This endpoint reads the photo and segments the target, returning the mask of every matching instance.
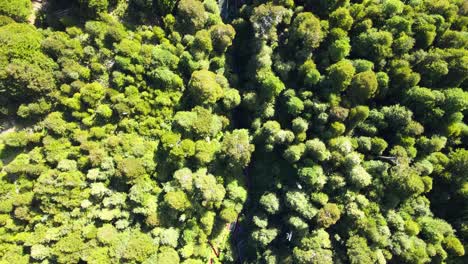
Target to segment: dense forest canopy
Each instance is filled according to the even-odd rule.
[[[468,157],[468,1],[462,0],[127,0],[0,0],[0,263],[158,263],[162,264],[247,263],[383,264],[468,263]]]

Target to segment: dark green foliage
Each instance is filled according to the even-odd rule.
[[[350,14],[349,10],[346,8],[340,7],[332,12],[330,15],[329,22],[332,27],[342,28],[342,29],[347,31],[350,30],[353,23],[353,18]]]
[[[323,39],[324,35],[321,29],[320,20],[311,13],[307,12],[301,12],[293,21],[291,27],[291,31],[290,40],[291,44],[302,47],[305,55],[308,55],[313,49],[318,47]]]
[[[332,225],[336,223],[339,219],[340,217],[340,210],[337,206],[337,205],[332,203],[328,203],[324,205],[324,207],[319,210],[317,217],[317,224],[322,227],[327,228]]]
[[[351,62],[347,60],[342,60],[332,65],[327,69],[328,74],[328,78],[332,91],[342,91],[346,90],[351,83],[353,77],[355,73],[355,69]]]
[[[180,0],[177,7],[178,15],[178,22],[181,32],[192,34],[201,29],[202,29],[206,22],[207,18],[207,14],[205,13],[205,9],[203,5],[200,1],[196,0]]]
[[[330,238],[327,232],[323,229],[319,229],[307,235],[300,241],[300,246],[293,249],[293,257],[297,263],[312,263],[316,264],[320,263],[329,264],[333,263],[333,254],[330,248],[331,243]]]
[[[282,22],[290,22],[291,16],[291,11],[288,9],[280,5],[275,5],[270,3],[268,4],[262,4],[258,6],[254,7],[253,14],[249,18],[251,23],[256,37],[262,40],[269,41],[277,41],[278,38],[277,33],[277,26]]]
[[[468,196],[467,112],[468,108],[467,1],[393,0],[371,1],[327,0],[224,1],[208,0],[90,0],[50,1],[0,1],[0,263],[227,263],[455,263],[465,263],[468,232],[466,203]]]
[[[378,63],[383,59],[392,56],[392,51],[391,47],[393,40],[392,34],[390,32],[382,31],[372,30],[367,32],[362,33],[357,37],[355,45],[356,49],[356,53],[360,56],[371,60]]]
[[[35,96],[49,92],[55,88],[54,78],[50,71],[44,70],[38,65],[31,64],[27,61],[17,60],[18,61],[13,61],[3,70],[5,74],[3,81],[3,86],[6,86],[11,97],[18,98],[30,96]]]
[[[316,84],[320,81],[320,72],[316,69],[316,65],[311,59],[305,61],[303,65],[300,66],[299,70],[303,79],[303,83],[308,87],[311,87]]]
[[[424,14],[415,18],[412,28],[415,33],[416,45],[421,48],[425,48],[432,44],[436,36],[436,28],[435,21],[434,17],[430,16],[426,14]]]
[[[275,214],[280,208],[280,206],[278,198],[272,193],[269,193],[265,194],[261,197],[260,204],[263,206],[264,210],[271,214]]]
[[[219,24],[210,28],[210,32],[213,45],[214,49],[219,53],[224,53],[229,46],[231,46],[233,40],[236,34],[234,28],[230,25]]]
[[[3,15],[8,16],[12,18],[18,22],[24,22],[28,19],[32,12],[32,7],[31,0],[1,0],[0,3],[0,15]]]
[[[171,13],[174,9],[177,3],[177,1],[173,0],[155,0],[157,1],[153,1],[153,5],[155,8],[156,12],[161,15],[165,15]]]
[[[55,87],[55,80],[52,72],[55,67],[54,62],[39,51],[42,36],[35,31],[33,27],[26,25],[13,23],[0,28],[0,42],[2,45],[0,52],[3,58],[1,62],[2,70],[0,86],[2,90],[7,90],[6,96],[20,98],[24,96],[33,96],[50,91]]]
[[[278,77],[274,75],[274,73],[270,71],[265,70],[257,73],[257,77],[259,80],[261,86],[262,92],[266,98],[270,99],[275,97],[279,95],[285,88],[285,86],[283,82]]]
[[[349,89],[349,95],[351,100],[356,103],[362,103],[373,97],[377,91],[378,85],[377,79],[375,73],[371,71],[366,71],[359,73],[354,76]]]
[[[365,238],[357,236],[353,236],[346,242],[348,248],[347,252],[350,263],[354,264],[363,263],[373,263],[377,260],[375,255],[369,247]]]
[[[254,145],[250,144],[249,134],[247,130],[235,130],[231,133],[226,133],[221,144],[221,155],[224,156],[229,163],[229,166],[234,167],[245,168],[250,161],[251,154],[254,150]]]
[[[83,13],[83,15],[94,17],[100,13],[106,12],[109,4],[107,0],[78,0],[80,6]]]
[[[219,99],[223,97],[223,89],[217,81],[217,77],[215,73],[206,70],[197,71],[193,72],[192,76],[189,83],[188,87],[194,101],[198,103],[205,104],[212,104],[216,103]]]
[[[177,90],[183,90],[184,88],[183,80],[176,74],[169,69],[164,67],[160,67],[149,73],[149,75],[155,87],[160,89]]]

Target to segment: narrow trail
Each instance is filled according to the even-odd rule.
[[[33,0],[32,2],[32,6],[33,8],[32,13],[29,18],[28,20],[30,24],[34,25],[35,24],[36,16],[37,12],[42,9],[43,5],[47,2],[44,0]]]
[[[11,133],[16,131],[18,130],[17,127],[16,123],[12,120],[8,120],[6,121],[0,122],[0,137],[5,134]],[[18,154],[14,153],[10,153],[9,155],[4,155],[0,160],[3,164],[7,164],[11,162],[16,156]]]

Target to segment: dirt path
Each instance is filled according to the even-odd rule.
[[[15,132],[17,129],[16,125],[14,121],[11,120],[9,121],[0,122],[0,136],[11,132]],[[17,154],[10,154],[0,159],[0,160],[3,164],[7,164],[11,162]]]
[[[6,134],[7,133],[16,131],[16,125],[14,121],[15,120],[10,120],[6,119],[8,120],[0,120],[0,135]]]
[[[36,15],[39,10],[41,10],[42,6],[44,5],[46,1],[44,0],[33,0],[32,3],[33,9],[32,13],[28,19],[29,23],[34,25],[36,19]]]

